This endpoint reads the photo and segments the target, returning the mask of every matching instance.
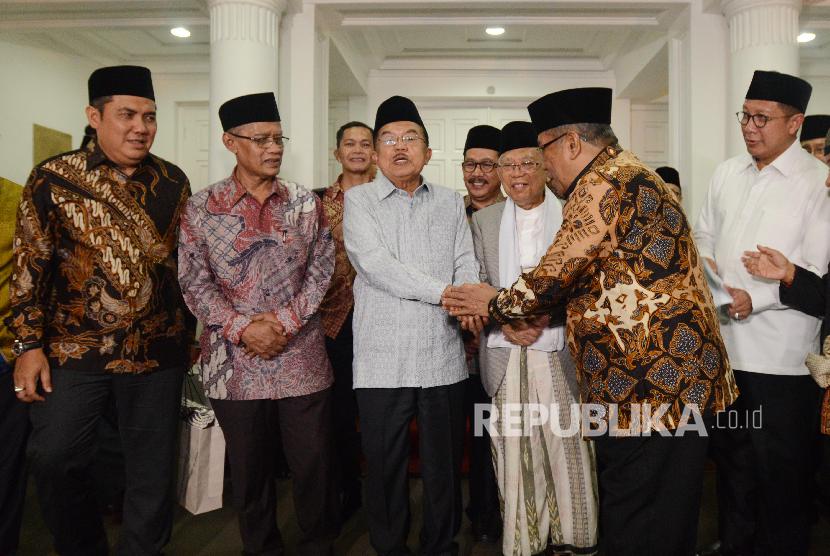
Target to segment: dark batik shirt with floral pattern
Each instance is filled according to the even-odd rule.
[[[500,322],[545,311],[567,298],[567,331],[569,348],[577,364],[582,402],[618,407],[619,427],[628,428],[632,403],[669,406],[661,421],[669,430],[678,427],[685,406],[693,404],[708,413],[724,409],[736,399],[738,393],[719,328],[719,322],[687,220],[675,197],[665,187],[661,179],[630,153],[613,146],[604,149],[572,183],[563,212],[563,225],[537,268],[521,276],[511,289],[503,289],[490,305],[491,317]]]
[[[35,166],[22,193],[14,242],[14,262],[10,296],[12,308],[11,329],[24,342],[41,340],[51,366],[69,369],[96,370],[117,373],[139,373],[185,365],[195,323],[185,307],[177,281],[176,257],[178,220],[191,191],[185,174],[177,167],[151,154],[128,177],[92,142],[86,149],[67,152]]]

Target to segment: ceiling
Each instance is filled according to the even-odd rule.
[[[687,5],[681,0],[630,2],[578,0],[560,1],[454,0],[413,3],[409,0],[314,0],[322,29],[332,38],[330,81],[332,98],[361,94],[369,71],[403,60],[437,61],[463,67],[476,59],[515,61],[541,58],[569,64],[573,68],[612,69],[619,56],[648,41],[663,38]],[[209,53],[209,15],[206,0],[0,0],[0,37],[5,40],[83,56],[100,63],[167,62],[193,63],[206,72]],[[830,0],[806,0],[801,16],[802,28],[817,33],[816,40],[802,46],[802,59],[820,65],[830,58]],[[646,76],[665,81],[667,56],[661,51],[643,67]],[[183,25],[193,32],[189,39],[173,38],[168,29]],[[483,33],[488,25],[502,25],[507,31],[497,38]],[[302,0],[289,0],[289,10],[301,10]]]

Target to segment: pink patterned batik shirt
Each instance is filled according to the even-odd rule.
[[[326,355],[323,330],[318,309],[328,287],[333,270],[335,249],[322,207],[316,195],[291,182],[275,179],[271,195],[261,204],[232,176],[190,197],[182,217],[179,244],[179,279],[186,303],[204,327],[201,337],[201,369],[205,391],[210,398],[233,400],[275,399],[312,394],[329,387],[333,381],[332,371]],[[271,360],[247,356],[241,344],[242,333],[254,314],[272,311],[285,328],[290,339],[284,351]]]

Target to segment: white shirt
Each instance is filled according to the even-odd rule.
[[[805,151],[795,142],[773,162],[759,171],[750,155],[743,154],[721,163],[715,170],[705,202],[698,219],[694,235],[701,256],[714,259],[725,285],[746,290],[752,299],[753,312],[745,321],[721,320],[721,329],[732,367],[737,370],[780,375],[805,375],[810,373],[804,364],[806,354],[818,349],[819,320],[781,304],[779,297],[779,282],[755,278],[748,274],[741,261],[742,252],[756,249],[758,244],[778,249],[792,262],[819,275],[827,272],[830,255],[830,196],[824,184],[829,169]]]
[[[519,262],[523,272],[535,268],[546,251],[546,246],[544,242],[544,204],[541,204],[527,211],[516,205],[516,223],[519,251]]]

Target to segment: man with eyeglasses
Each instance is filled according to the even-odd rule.
[[[467,371],[459,326],[440,307],[442,295],[451,285],[478,280],[478,270],[462,199],[453,191],[426,180],[421,174],[431,155],[428,133],[412,100],[395,95],[379,105],[375,122],[375,159],[379,170],[374,181],[348,191],[345,196],[344,233],[346,249],[357,273],[354,285],[354,382],[358,403],[363,446],[368,467],[365,505],[371,545],[381,555],[400,555],[412,553],[406,545],[410,520],[408,479],[409,425],[413,417],[417,419],[423,495],[423,524],[419,554],[432,555],[457,554],[458,546],[454,540],[462,519],[460,472],[464,430],[464,382]]]
[[[596,480],[592,443],[583,439],[575,428],[573,434],[557,434],[553,427],[535,418],[532,411],[522,411],[515,422],[498,421],[492,439],[493,457],[503,510],[504,522],[502,554],[527,556],[544,553],[550,542],[554,551],[565,550],[577,554],[591,554],[597,549],[597,517]],[[524,271],[534,267],[554,240],[562,222],[562,205],[546,185],[547,175],[534,127],[530,122],[514,121],[502,127],[498,171],[508,200],[477,212],[472,219],[471,229],[482,282],[508,287]],[[564,430],[571,427],[571,407],[578,404],[578,387],[573,358],[565,350],[564,309],[529,319],[501,325],[493,323],[482,338],[481,363],[481,380],[488,394],[493,396],[494,411],[507,416],[511,406],[530,404],[559,409],[558,420]],[[527,432],[520,436],[507,432],[512,426]]]
[[[179,246],[179,279],[187,304],[203,324],[200,365],[203,385],[226,439],[233,494],[245,554],[283,554],[284,548],[277,524],[274,458],[277,426],[293,481],[294,509],[301,533],[298,554],[330,554],[339,526],[337,494],[333,478],[331,367],[326,355],[323,329],[318,309],[329,284],[334,266],[334,246],[320,200],[311,191],[279,177],[286,141],[273,92],[241,96],[225,102],[219,109],[225,147],[235,155],[237,164],[231,176],[199,192],[188,203],[182,218]]]
[[[597,414],[593,424],[583,420],[583,433],[594,438],[600,493],[600,526],[605,553],[622,556],[690,554],[694,549],[708,439],[701,428],[736,397],[732,374],[718,328],[717,318],[688,223],[675,196],[664,187],[661,179],[632,153],[622,150],[610,125],[612,93],[608,88],[580,88],[551,93],[528,106],[554,193],[565,200],[562,225],[537,265],[520,273],[511,286],[501,279],[502,290],[487,284],[454,286],[443,298],[451,315],[487,317],[501,326],[554,313],[566,303],[566,340],[576,365],[581,402]],[[574,521],[561,525],[575,527]]]
[[[479,435],[472,434],[476,404],[490,404],[491,400],[481,383],[478,355],[479,347],[479,335],[465,330],[462,334],[470,374],[465,387],[465,405],[467,417],[470,423],[469,453],[469,501],[466,512],[472,524],[473,536],[476,542],[493,543],[501,536],[502,525],[499,508],[498,491],[492,464],[489,435],[484,431]],[[478,125],[468,130],[463,151],[464,159],[461,165],[467,194],[463,199],[468,220],[479,210],[504,201],[497,166],[502,131],[490,125]]]
[[[747,152],[722,163],[715,170],[694,234],[701,254],[719,274],[733,299],[721,329],[741,395],[731,410],[740,417],[740,429],[722,420],[713,433],[712,448],[718,471],[720,549],[712,554],[807,554],[810,534],[810,488],[820,391],[804,363],[806,355],[817,350],[820,320],[782,304],[778,283],[749,275],[742,262],[743,254],[760,246],[775,248],[802,268],[821,276],[830,259],[830,201],[824,184],[828,168],[802,148],[797,138],[813,87],[798,77],[771,71],[755,71],[741,111],[737,113]],[[747,421],[747,416],[757,415],[759,422]]]

